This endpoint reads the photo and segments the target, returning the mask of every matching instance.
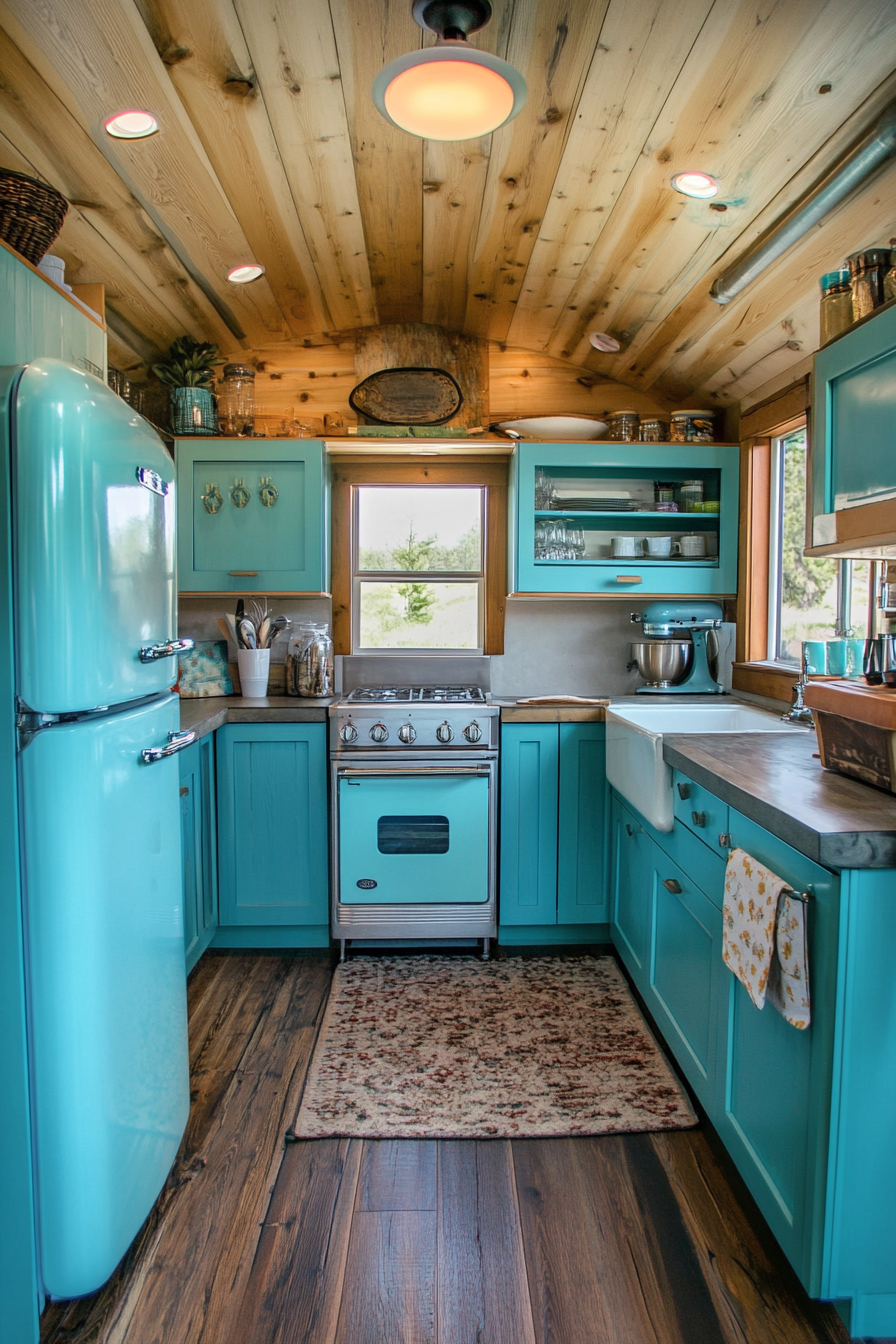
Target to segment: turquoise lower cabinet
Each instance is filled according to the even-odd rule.
[[[557,922],[562,925],[608,922],[608,900],[606,875],[609,829],[609,795],[606,779],[606,729],[604,723],[561,723],[559,727],[559,796],[557,886]]]
[[[184,880],[184,918],[186,970],[190,971],[211,942],[218,920],[214,734],[201,739],[179,755],[181,820]]]
[[[652,904],[650,964],[649,973],[650,1005],[660,1027],[674,1049],[685,1074],[707,1111],[715,1108],[723,1083],[725,1046],[723,1014],[720,1009],[728,972],[722,959],[722,910],[702,892],[694,880],[651,841],[657,862],[652,875]]]
[[[251,592],[284,593],[325,591],[329,585],[327,461],[323,444],[316,441],[227,439],[198,437],[176,440],[178,531],[178,588],[184,592]]]
[[[594,926],[607,923],[606,862],[608,839],[608,795],[605,770],[605,725],[601,723],[506,724],[502,730],[501,769],[499,912],[500,937],[507,941],[538,933],[543,941],[591,941],[595,936]]]
[[[728,820],[733,845],[742,848],[788,882],[797,891],[811,890],[808,912],[812,1023],[807,1031],[797,1031],[769,1005],[759,1012],[738,980],[726,970],[724,981],[728,1058],[724,1107],[712,1117],[727,1147],[778,1240],[809,1292],[822,1294],[826,1188],[829,1160],[828,1140],[837,996],[840,899],[840,879],[732,809]]]
[[[690,798],[729,828],[731,846],[742,848],[807,897],[812,1022],[805,1032],[794,1028],[768,1004],[760,1012],[721,959],[724,859],[690,817],[677,816],[672,833],[658,833],[616,795],[612,802],[612,872],[613,936],[621,957],[650,1010],[676,1063],[695,1091],[776,1238],[810,1295],[835,1301],[855,1338],[896,1338],[896,1002],[892,953],[896,942],[896,874],[891,870],[827,870],[704,790]]]
[[[650,924],[652,913],[652,884],[655,846],[643,824],[616,798],[612,807],[613,872],[611,910],[614,939],[626,965],[643,992],[646,987],[649,962]]]
[[[217,733],[219,896],[219,925],[214,946],[328,946],[329,935],[326,723],[257,724],[223,726]]]
[[[513,724],[503,727],[501,754],[499,924],[528,926],[557,924],[557,866],[559,731],[556,724]]]

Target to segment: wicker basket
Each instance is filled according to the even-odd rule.
[[[68,200],[53,188],[22,174],[8,170],[0,170],[0,238],[36,266],[48,251],[59,234],[68,209]]]

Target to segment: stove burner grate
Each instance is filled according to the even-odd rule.
[[[412,701],[419,702],[485,704],[487,699],[480,687],[462,686],[447,686],[445,687],[363,687],[354,689],[346,698],[349,703],[359,703],[386,704]]]

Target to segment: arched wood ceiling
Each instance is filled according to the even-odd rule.
[[[409,0],[0,0],[0,164],[43,177],[73,203],[58,246],[76,281],[104,280],[115,355],[124,362],[153,359],[182,330],[212,339],[228,352],[312,349],[375,323],[426,321],[597,372],[658,399],[728,405],[804,358],[818,346],[818,275],[860,247],[888,242],[896,233],[896,165],[892,164],[723,309],[707,297],[712,280],[830,168],[896,90],[896,0],[494,0],[495,18],[473,41],[514,63],[528,81],[528,102],[517,120],[486,139],[458,144],[424,143],[389,126],[373,108],[369,86],[383,63],[430,40],[411,19]],[[133,105],[154,111],[162,131],[147,142],[112,141],[101,129],[105,116]],[[687,167],[709,171],[722,185],[715,203],[688,200],[669,189],[670,175]],[[249,287],[228,285],[226,270],[247,258],[263,262],[267,274]],[[616,334],[624,347],[618,356],[598,355],[586,339],[595,327]]]

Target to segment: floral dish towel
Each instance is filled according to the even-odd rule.
[[[782,893],[779,903],[776,931],[776,954],[772,960],[767,987],[767,998],[789,1023],[801,1031],[808,1028],[811,1020],[809,990],[806,916],[807,912],[806,902],[794,894]]]
[[[727,966],[742,982],[755,1006],[760,1010],[764,1007],[770,970],[775,944],[775,932],[779,895],[789,887],[787,883],[755,860],[745,851],[738,848],[730,854],[726,868],[723,908],[723,958]]]

